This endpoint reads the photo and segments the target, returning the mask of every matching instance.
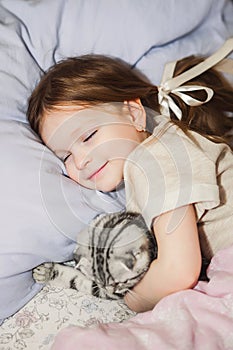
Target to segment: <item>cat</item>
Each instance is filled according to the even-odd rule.
[[[91,221],[88,227],[78,234],[77,246],[74,252],[74,260],[71,264],[45,263],[39,266],[33,270],[33,276],[36,282],[41,283],[45,283],[52,280],[60,280],[63,286],[75,289],[84,293],[98,297],[108,299],[116,299],[123,298],[127,291],[137,284],[144,275],[152,261],[157,258],[157,246],[155,236],[147,227],[142,215],[132,212],[122,212],[107,214],[101,214]]]

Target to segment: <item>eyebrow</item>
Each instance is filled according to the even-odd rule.
[[[81,128],[76,128],[76,129],[69,134],[69,132],[64,138],[62,145],[57,142],[58,144],[56,148],[55,146],[52,150],[57,156],[60,154],[65,154],[68,152],[69,152],[70,147],[69,146],[73,144],[75,140],[76,140],[81,136],[80,134],[77,138],[76,134],[79,133]],[[67,139],[68,137],[68,141]]]
[[[77,136],[75,135],[81,131],[82,133],[82,127],[77,127],[71,134],[70,136],[71,138],[75,136]],[[81,136],[81,132],[80,134],[79,138]]]

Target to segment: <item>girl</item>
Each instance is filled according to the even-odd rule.
[[[209,259],[220,249],[233,243],[233,155],[229,145],[231,140],[229,132],[233,125],[233,120],[227,115],[233,111],[232,87],[213,67],[219,62],[233,49],[233,42],[231,38],[218,52],[207,59],[189,57],[166,66],[161,86],[157,87],[146,80],[142,75],[120,60],[99,55],[87,55],[62,61],[50,69],[42,78],[30,97],[27,116],[32,128],[41,137],[43,141],[65,164],[68,176],[82,186],[106,192],[114,190],[124,181],[126,193],[126,205],[127,209],[142,213],[148,226],[155,234],[158,246],[158,257],[152,264],[144,277],[125,298],[127,305],[136,312],[149,310],[163,297],[174,292],[194,287],[199,277],[201,265],[201,250]]]

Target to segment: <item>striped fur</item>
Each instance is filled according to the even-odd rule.
[[[78,235],[77,247],[74,252],[74,267],[66,266],[64,264],[50,263],[43,264],[34,270],[33,276],[37,282],[42,283],[52,280],[62,280],[64,285],[95,296],[110,299],[115,299],[122,298],[128,290],[134,286],[143,276],[147,270],[152,260],[156,258],[157,254],[157,246],[154,236],[148,229],[141,215],[130,212],[121,212],[110,214],[102,214],[95,218],[86,229]]]
[[[103,214],[94,219],[89,227],[79,237],[77,248],[74,253],[74,258],[76,262],[76,269],[80,269],[87,278],[92,279],[92,287],[91,294],[99,297],[110,298],[116,298],[121,297],[140,280],[148,268],[152,260],[156,257],[157,251],[154,235],[149,232],[141,215],[130,212],[123,212],[111,214]],[[79,283],[77,279],[77,288]]]

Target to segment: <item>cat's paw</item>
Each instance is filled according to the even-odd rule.
[[[54,263],[47,262],[40,265],[33,269],[32,273],[34,280],[38,283],[45,283],[53,279],[54,279]]]

